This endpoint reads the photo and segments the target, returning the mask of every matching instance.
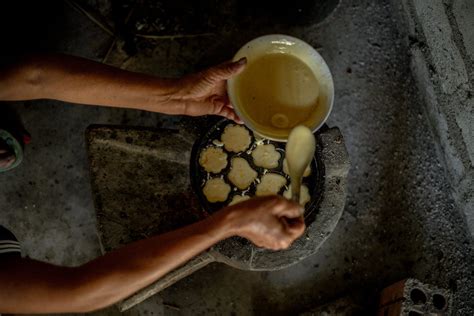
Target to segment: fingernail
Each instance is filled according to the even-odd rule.
[[[247,62],[247,58],[245,57],[243,57],[237,61],[237,64],[241,65],[245,65]]]
[[[236,115],[234,115],[233,118],[234,121],[239,124],[243,124],[244,122]]]

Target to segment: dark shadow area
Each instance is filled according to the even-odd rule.
[[[111,24],[115,25],[117,33],[125,43],[123,47],[128,54],[132,56],[139,52],[143,36],[165,36],[174,35],[178,36],[186,35],[209,36],[218,37],[222,40],[221,36],[237,29],[246,30],[248,40],[259,34],[264,34],[270,32],[283,32],[289,27],[313,25],[321,22],[330,15],[339,4],[339,0],[314,1],[310,0],[282,1],[255,1],[245,0],[219,1],[215,0],[197,1],[182,0],[172,1],[136,1],[122,0],[112,2],[110,10],[102,10],[109,18]],[[229,52],[236,48],[226,43],[220,47]],[[254,30],[258,33],[248,34],[248,30]]]
[[[61,41],[63,37],[60,31],[66,29],[69,23],[65,18],[66,3],[62,1],[28,1],[20,0],[18,1],[2,1],[0,4],[0,33],[2,44],[2,56],[16,55],[30,53],[55,51],[57,41]]]

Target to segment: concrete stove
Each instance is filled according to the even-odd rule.
[[[189,176],[189,164],[192,147],[200,132],[187,129],[175,130],[103,126],[91,126],[86,133],[88,148],[93,192],[99,229],[101,245],[103,254],[130,242],[166,232],[199,220],[205,216],[191,187]],[[338,128],[330,128],[318,133],[318,143],[325,174],[323,194],[318,210],[307,224],[307,231],[286,251],[268,251],[256,247],[245,240],[236,237],[225,240],[165,276],[153,284],[133,295],[119,304],[121,311],[126,310],[212,262],[221,262],[239,269],[255,271],[266,271],[286,268],[314,254],[333,231],[343,211],[346,197],[346,180],[350,164],[342,136]]]

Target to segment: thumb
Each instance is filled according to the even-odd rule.
[[[218,115],[220,115],[234,121],[235,122],[239,124],[243,124],[243,122],[237,115],[233,109],[227,106],[223,107]]]
[[[281,220],[285,223],[286,233],[290,235],[290,236],[297,237],[301,235],[304,232],[305,228],[305,224],[304,219],[302,216],[298,218],[291,218],[293,219],[287,218],[282,218]]]
[[[230,62],[226,63],[210,68],[206,71],[206,75],[210,80],[215,81],[227,80],[237,75],[243,71],[248,60],[244,57],[235,62]]]
[[[281,198],[277,206],[273,208],[274,214],[278,216],[283,216],[289,218],[297,218],[301,217],[302,214],[304,214],[304,207],[287,199]]]

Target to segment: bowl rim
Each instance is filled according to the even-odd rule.
[[[237,61],[237,56],[247,49],[248,46],[256,42],[265,41],[271,42],[278,40],[285,40],[299,44],[308,48],[310,52],[320,58],[322,66],[322,68],[327,76],[330,89],[328,96],[330,100],[326,114],[319,124],[314,127],[311,127],[312,132],[314,133],[320,129],[326,122],[333,109],[335,90],[333,77],[329,67],[324,59],[315,48],[306,42],[300,39],[290,35],[276,33],[274,34],[269,34],[257,37],[245,43],[235,54],[232,59],[232,61]],[[243,117],[242,113],[237,105],[235,96],[231,89],[231,85],[235,78],[227,80],[226,86],[230,102],[234,108],[234,110],[247,127],[257,134],[268,139],[279,142],[286,142],[288,138],[271,137],[267,135],[263,135],[247,120]]]

